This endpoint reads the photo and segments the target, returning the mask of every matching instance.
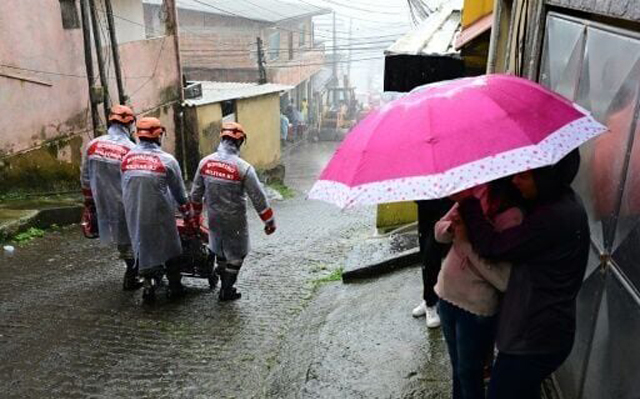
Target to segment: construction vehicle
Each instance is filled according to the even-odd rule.
[[[356,98],[355,88],[348,85],[348,80],[345,76],[345,87],[329,87],[323,92],[318,94],[317,104],[319,109],[316,110],[318,117],[315,128],[316,132],[316,138],[320,140],[333,141],[341,141],[349,130],[356,124],[360,111],[360,105]]]

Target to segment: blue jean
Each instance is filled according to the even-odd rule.
[[[497,319],[496,316],[486,317],[475,315],[460,308],[444,300],[439,300],[438,307],[442,329],[447,344],[451,362],[453,382],[453,399],[485,399],[483,375],[483,369],[488,356],[493,349]]]
[[[518,355],[499,353],[493,368],[488,393],[488,399],[509,399],[513,398],[524,399],[540,399],[540,390],[542,381],[552,373],[562,364],[569,354],[569,350],[561,352],[548,354],[530,355]]]

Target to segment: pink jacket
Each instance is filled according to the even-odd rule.
[[[456,203],[451,209],[435,226],[435,237],[437,241],[444,243],[454,243],[444,261],[435,286],[435,291],[440,298],[476,315],[485,316],[491,316],[497,313],[499,304],[499,292],[505,292],[508,281],[511,266],[508,262],[493,263],[483,260],[475,253],[466,239],[462,240],[454,237],[452,222],[457,216],[458,205]],[[514,207],[497,214],[492,221],[496,230],[500,231],[520,224],[523,219],[523,215],[519,208]],[[474,190],[474,195],[480,199],[484,210],[488,209],[488,186],[480,186]]]

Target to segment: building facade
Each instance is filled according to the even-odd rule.
[[[303,98],[312,98],[312,78],[320,72],[325,61],[324,47],[315,43],[313,17],[330,11],[300,2],[285,2],[277,0],[263,0],[259,2],[240,0],[224,3],[218,7],[191,0],[183,0],[177,3],[180,28],[180,40],[181,54],[185,75],[191,80],[230,82],[259,82],[261,77],[258,59],[258,37],[261,41],[262,53],[266,82],[294,86],[295,90],[288,93],[287,99],[291,98],[299,105]],[[145,18],[148,27],[147,34],[152,36],[162,31],[160,0],[145,0]]]
[[[188,141],[187,172],[191,179],[197,168],[199,159],[212,153],[218,147],[220,127],[224,121],[234,121],[243,125],[248,139],[241,149],[241,156],[255,167],[260,172],[268,173],[281,167],[280,114],[280,97],[281,93],[291,90],[291,86],[272,84],[216,82],[200,82],[202,86],[202,96],[197,99],[192,99],[184,101],[185,130]]]
[[[15,190],[46,191],[78,186],[82,145],[105,130],[103,105],[98,106],[101,127],[95,132],[92,127],[88,81],[84,54],[81,11],[78,0],[24,0],[0,2],[0,104],[5,114],[0,125],[0,194]],[[145,39],[142,0],[112,0],[125,91],[137,115],[151,115],[159,117],[165,124],[169,133],[167,144],[169,150],[174,151],[176,147],[174,116],[179,105],[181,84],[176,56],[177,52],[173,36],[162,36],[152,39]],[[110,103],[119,102],[107,29],[104,3],[96,1],[97,16],[103,47],[98,50],[104,57]],[[96,77],[98,71],[94,46],[92,54]],[[101,86],[100,80],[96,78],[96,86]]]
[[[520,0],[497,0],[488,71],[514,73],[535,80],[565,96],[593,113],[597,119],[608,126],[611,130],[581,148],[582,166],[574,185],[584,201],[590,217],[592,250],[582,289],[577,298],[577,334],[573,350],[569,358],[555,375],[552,392],[564,398],[637,398],[640,387],[638,372],[640,364],[640,345],[637,339],[640,326],[640,171],[640,127],[638,123],[640,112],[640,3],[632,0],[550,0],[533,2]]]

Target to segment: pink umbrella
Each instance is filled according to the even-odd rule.
[[[608,129],[577,105],[529,80],[507,75],[488,75],[480,77],[462,79],[425,86],[372,112],[350,132],[336,152],[309,193],[309,198],[331,202],[342,208],[360,205],[400,201],[441,198],[474,186],[526,170],[554,164],[573,149]]]

